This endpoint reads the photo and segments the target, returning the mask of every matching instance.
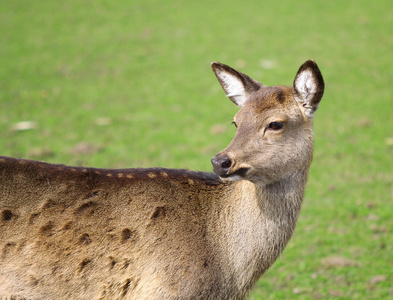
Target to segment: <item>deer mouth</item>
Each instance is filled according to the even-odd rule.
[[[220,153],[212,158],[211,161],[213,166],[213,170],[216,174],[220,176],[221,179],[229,181],[236,181],[244,179],[248,173],[248,171],[253,167],[243,164],[241,165],[244,167],[236,168],[234,160],[230,159],[227,154]]]
[[[220,177],[224,179],[231,180],[240,180],[245,178],[247,174],[250,169],[251,168],[241,168],[231,173],[228,172],[224,174],[220,174]]]

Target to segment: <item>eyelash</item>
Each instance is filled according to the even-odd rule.
[[[237,125],[235,121],[232,121],[231,124],[233,124],[237,129]]]

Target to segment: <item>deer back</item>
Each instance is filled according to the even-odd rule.
[[[84,299],[92,295],[117,298],[122,295],[128,298],[160,298],[159,285],[172,285],[187,278],[190,284],[177,294],[192,295],[196,285],[207,278],[213,279],[213,268],[210,245],[206,240],[207,224],[207,214],[222,193],[223,185],[216,174],[162,168],[113,170],[73,167],[0,157],[0,243],[0,286],[4,292],[24,285],[29,292],[22,293],[23,297],[54,298],[63,299],[67,295]],[[138,291],[138,286],[144,286],[143,290]],[[151,287],[150,292],[145,286]]]

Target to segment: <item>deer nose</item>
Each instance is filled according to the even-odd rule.
[[[214,172],[218,175],[221,176],[225,176],[231,167],[232,166],[232,162],[227,155],[218,155],[214,157],[211,160],[213,167]]]

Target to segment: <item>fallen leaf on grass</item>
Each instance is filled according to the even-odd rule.
[[[100,118],[95,119],[95,124],[99,126],[105,126],[110,125],[112,121],[111,118],[104,117],[100,117]]]
[[[384,226],[380,226],[376,224],[372,224],[371,223],[370,228],[374,233],[388,233],[389,231],[389,229],[388,228]]]
[[[96,153],[101,150],[102,150],[102,147],[99,147],[86,142],[81,142],[76,144],[75,144],[71,151],[74,154],[92,154]]]
[[[28,151],[28,157],[37,158],[43,158],[50,157],[54,155],[54,152],[49,148],[34,148]]]
[[[337,283],[340,283],[345,281],[345,277],[341,275],[342,276],[337,276],[334,278]]]
[[[293,294],[297,295],[302,293],[306,292],[306,289],[302,288],[294,288],[293,290]]]
[[[290,281],[293,280],[294,276],[291,274],[286,276],[286,281]]]
[[[271,60],[268,60],[264,59],[266,60],[261,60],[260,62],[260,66],[264,69],[272,69],[276,67],[276,65],[275,61]]]
[[[367,118],[363,118],[359,121],[358,122],[358,126],[361,127],[371,127],[369,126],[373,125],[373,121]]]
[[[373,213],[371,213],[365,217],[365,220],[376,221],[380,219],[381,218],[377,215]]]
[[[28,130],[35,129],[37,125],[37,123],[33,121],[20,121],[22,122],[18,122],[12,125],[11,128],[12,131],[23,131]]]
[[[322,264],[326,267],[343,267],[354,266],[358,264],[353,260],[342,257],[329,257],[322,260]]]
[[[376,275],[378,276],[374,276],[370,281],[370,284],[373,285],[375,285],[379,283],[379,282],[383,282],[386,281],[386,276],[382,275]]]
[[[343,292],[338,290],[330,290],[329,292],[330,296],[335,297],[341,297],[343,296]]]
[[[373,209],[376,208],[376,203],[372,201],[370,201],[366,203],[366,207],[369,209]]]

